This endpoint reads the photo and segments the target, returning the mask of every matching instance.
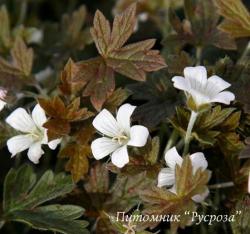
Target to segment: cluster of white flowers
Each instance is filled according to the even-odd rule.
[[[124,167],[129,161],[128,146],[135,147],[142,147],[146,145],[149,134],[147,127],[136,125],[131,126],[131,117],[136,107],[129,104],[124,104],[118,109],[116,119],[108,110],[104,109],[97,115],[93,121],[93,125],[102,136],[92,142],[91,147],[94,158],[99,160],[111,154],[111,160],[114,165],[120,168]],[[44,152],[41,147],[43,144],[48,145],[51,149],[55,149],[57,145],[62,141],[58,139],[48,142],[47,130],[42,126],[47,120],[44,110],[37,104],[30,115],[22,108],[16,109],[5,121],[18,131],[23,133],[8,140],[7,145],[13,157],[18,153],[28,149],[28,157],[33,163],[38,163],[41,156]],[[219,77],[214,75],[207,79],[207,72],[205,67],[201,66],[195,67],[188,67],[184,69],[184,77],[177,76],[173,77],[174,87],[178,89],[183,90],[189,99],[191,96],[197,107],[207,104],[217,102],[225,104],[230,104],[235,98],[234,94],[228,91],[223,91],[231,85]],[[183,159],[178,153],[175,146],[166,152],[165,156],[165,160],[168,167],[161,170],[158,176],[158,187],[171,186],[168,190],[176,194],[175,181],[175,167],[177,164],[181,166]],[[203,153],[199,152],[190,155],[194,174],[198,168],[205,170],[208,164]],[[191,199],[197,202],[202,202],[210,192],[207,190],[202,194],[198,194]],[[0,91],[0,110],[5,104],[3,96],[7,94]],[[191,134],[191,130],[195,120],[193,120],[189,130]]]

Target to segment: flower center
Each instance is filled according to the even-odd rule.
[[[44,137],[44,133],[41,129],[37,128],[34,129],[34,130],[29,133],[30,136],[31,134],[31,136],[34,140],[35,141],[42,141],[42,140]]]
[[[121,135],[113,137],[112,139],[113,141],[117,141],[119,145],[125,145],[128,141],[129,140],[128,136],[124,135],[121,134]]]

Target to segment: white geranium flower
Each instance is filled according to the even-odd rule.
[[[47,120],[46,116],[44,111],[38,103],[34,108],[31,115],[28,114],[24,108],[18,108],[11,113],[7,118],[6,121],[10,126],[19,131],[23,133],[23,134],[12,137],[7,142],[8,149],[12,155],[13,158],[16,154],[28,149],[28,156],[31,161],[36,164],[39,163],[40,158],[44,152],[41,148],[42,144],[47,144],[50,149],[55,149],[59,143],[60,143],[61,139],[56,139],[52,141],[48,142],[47,131],[43,126],[43,125]]]
[[[97,115],[93,121],[93,125],[98,131],[104,135],[104,136],[93,141],[91,145],[92,152],[95,159],[99,160],[111,154],[111,160],[113,164],[120,168],[129,162],[129,158],[127,150],[127,146],[132,146],[141,147],[145,145],[149,134],[148,129],[143,126],[138,125],[130,126],[130,118],[132,114],[136,107],[129,104],[124,104],[118,109],[116,120],[113,116],[108,110],[104,109]]]
[[[180,167],[183,161],[182,157],[179,155],[175,147],[172,148],[166,152],[165,156],[165,160],[168,167],[169,168],[164,168],[159,172],[158,179],[158,187],[169,186],[173,186],[168,190],[174,193],[176,193],[175,184],[175,167],[177,163]],[[191,155],[190,156],[193,168],[193,173],[195,173],[200,167],[204,170],[207,168],[208,164],[203,153],[199,152],[198,152]],[[202,202],[208,195],[209,194],[209,190],[208,189],[202,194],[198,194],[192,197],[192,199],[196,202]]]
[[[197,107],[202,105],[216,102],[221,103],[228,104],[235,99],[235,95],[231,92],[227,91],[222,91],[231,86],[230,84],[218,76],[214,75],[207,79],[207,72],[205,66],[197,66],[195,67],[186,67],[184,70],[184,77],[178,76],[173,77],[172,80],[174,83],[174,87],[181,90],[186,91],[187,95],[191,95]]]

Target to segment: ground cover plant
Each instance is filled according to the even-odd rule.
[[[59,233],[66,234],[82,234],[93,233],[100,234],[201,233],[250,234],[250,42],[250,19],[249,2],[240,0],[121,0],[91,1],[69,0],[65,1],[33,0],[0,0],[0,139],[1,152],[0,163],[1,202],[0,211],[0,233],[7,234]]]

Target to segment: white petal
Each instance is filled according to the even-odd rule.
[[[209,190],[207,188],[206,191],[204,193],[200,194],[198,194],[192,197],[192,200],[198,203],[200,203],[204,201],[209,194]]]
[[[228,91],[224,91],[218,94],[210,100],[212,101],[210,102],[214,102],[223,103],[229,105],[231,101],[235,100],[235,95],[231,92]]]
[[[175,170],[175,168],[176,164],[181,165],[183,160],[182,158],[178,153],[175,147],[174,147],[170,149],[166,152],[165,157],[166,164],[172,169]]]
[[[112,141],[112,140],[106,137],[102,137],[97,139],[92,142],[91,147],[93,155],[95,158],[95,159],[99,160],[103,158],[113,152],[121,146],[115,141]]]
[[[116,166],[120,168],[124,167],[126,163],[127,164],[129,162],[129,158],[127,150],[127,146],[126,145],[119,148],[114,152],[112,153],[111,158],[112,163]]]
[[[203,153],[199,152],[198,152],[196,153],[195,153],[191,155],[190,154],[191,163],[192,161],[193,171],[194,173],[200,168],[204,170],[207,168],[208,164],[208,163]]]
[[[186,79],[190,82],[191,88],[195,89],[196,90],[204,90],[205,87],[207,82],[207,72],[205,67],[203,66],[197,66],[195,67],[186,67],[184,70],[184,75]]]
[[[57,145],[60,144],[62,139],[57,139],[50,141],[48,144],[49,148],[53,150],[56,149]]]
[[[28,157],[30,160],[31,161],[35,164],[38,164],[39,162],[39,160],[44,152],[41,147],[41,142],[35,142],[35,143],[31,145],[28,151]]]
[[[1,100],[0,101],[0,112],[2,110],[7,103]]]
[[[12,155],[12,157],[16,155],[16,154],[25,150],[29,148],[33,143],[34,142],[31,136],[29,135],[20,135],[13,137],[8,140],[7,142],[7,146],[9,151]]]
[[[173,84],[175,88],[186,91],[189,91],[190,87],[190,85],[184,77],[178,76],[174,76],[172,79],[172,81],[175,83]]]
[[[7,117],[6,122],[11,126],[17,130],[27,133],[32,131],[35,127],[36,128],[35,124],[31,117],[26,111],[26,110],[22,108],[19,108],[14,111]]]
[[[173,169],[169,168],[165,168],[161,169],[161,170],[158,175],[158,182],[157,186],[160,187],[173,185],[175,182],[175,171]]]
[[[145,145],[147,141],[148,135],[149,137],[149,132],[147,128],[143,126],[139,125],[134,125],[130,130],[130,139],[128,143],[128,145],[139,147],[141,147]]]
[[[129,134],[130,128],[130,122],[131,116],[134,111],[136,107],[129,104],[124,104],[118,109],[117,116],[117,121],[118,123],[122,128],[125,132],[125,133]]]
[[[211,96],[215,96],[213,95],[217,94],[222,91],[231,86],[231,84],[225,81],[221,78],[218,76],[214,75],[210,77],[207,82],[206,93],[210,95]]]
[[[47,120],[45,113],[45,112],[39,104],[37,104],[34,108],[32,112],[32,117],[34,121],[37,126],[42,127],[43,125]]]
[[[103,109],[95,118],[93,121],[93,126],[100,132],[107,136],[112,137],[118,136],[120,133],[120,129],[115,119],[109,111],[105,109]]]

